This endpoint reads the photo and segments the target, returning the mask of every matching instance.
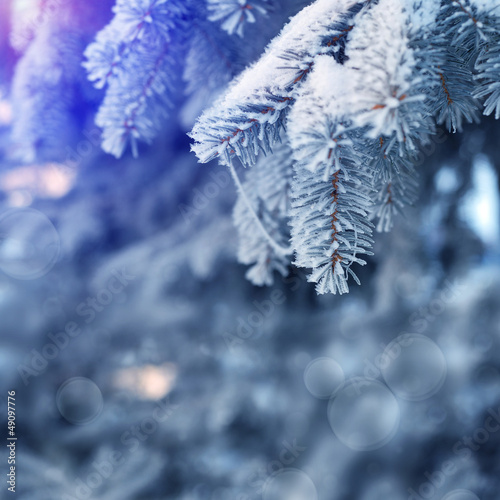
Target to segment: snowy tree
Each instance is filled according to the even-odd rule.
[[[19,390],[19,497],[23,500],[290,500],[325,499],[390,500],[412,498],[494,500],[498,497],[499,432],[492,432],[484,443],[484,421],[497,413],[500,394],[498,233],[500,164],[498,153],[498,15],[496,1],[202,0],[7,0],[0,3],[0,370],[2,391]],[[46,215],[59,237],[40,254],[48,257],[55,246],[60,255],[48,274],[35,279],[15,279],[13,271],[36,265],[40,240],[20,218],[12,239],[4,214],[29,214],[31,208]],[[379,361],[403,331],[428,338],[385,367]],[[72,377],[86,377],[99,387],[103,402],[76,394],[61,398],[59,391]],[[348,399],[348,383],[357,378],[386,397]],[[120,269],[131,282],[110,300],[109,279]],[[323,292],[346,293],[349,276],[364,283],[340,298]],[[339,370],[313,374],[327,356]],[[92,422],[78,422],[78,413],[99,410]],[[199,159],[222,164],[200,165],[190,148],[189,130]],[[110,474],[106,465],[117,452],[122,458]],[[290,465],[288,449],[296,443],[299,451]],[[319,297],[294,261],[316,283]],[[358,440],[366,438],[371,445],[361,451]],[[165,421],[151,421],[161,408]]]
[[[168,133],[169,115],[183,103],[183,123],[188,127],[197,113],[227,86],[227,90],[200,116],[192,131],[193,149],[202,163],[217,158],[231,170],[240,198],[235,220],[244,239],[238,258],[241,263],[260,262],[260,271],[249,271],[249,278],[256,284],[272,283],[273,268],[285,272],[290,262],[313,270],[308,279],[316,283],[318,293],[347,293],[349,274],[359,283],[352,265],[365,263],[361,255],[371,255],[373,227],[380,232],[392,229],[394,215],[415,201],[418,172],[414,167],[421,149],[430,143],[438,125],[459,133],[465,123],[477,122],[481,113],[499,115],[498,59],[499,15],[494,2],[468,0],[447,2],[419,0],[349,1],[319,0],[302,9],[270,44],[257,62],[238,74],[258,53],[258,43],[249,50],[247,40],[265,25],[268,36],[273,33],[286,12],[278,1],[202,1],[121,0],[113,7],[114,17],[87,48],[83,64],[93,85],[106,91],[95,122],[103,130],[102,147],[119,158],[129,143],[137,157],[139,140],[150,143],[160,134]],[[280,160],[272,160],[273,149],[281,140],[290,143],[287,162],[292,170],[287,208],[277,214],[277,221],[263,208],[274,193],[261,193],[263,183],[239,182],[236,160],[251,168],[261,153],[269,158],[270,179],[280,176]],[[45,142],[29,129],[38,106],[45,106],[46,130],[51,130],[71,101],[50,103],[47,96],[61,94],[66,82],[51,83],[39,105],[27,98],[30,56],[29,51],[19,66],[14,89],[20,95],[14,99],[30,111],[19,111],[14,134],[36,147]],[[76,66],[65,69],[63,78],[76,81]],[[290,13],[302,5],[299,1],[288,8]],[[251,237],[242,227],[255,227]],[[73,58],[62,55],[66,67]],[[64,92],[65,98],[71,100],[71,92]]]
[[[196,140],[193,148],[202,163],[216,158],[231,169],[236,158],[245,166],[252,167],[259,152],[272,155],[274,145],[286,137],[289,142],[295,170],[291,191],[294,200],[289,213],[292,229],[291,248],[281,245],[271,245],[278,255],[295,254],[295,265],[312,269],[309,280],[317,283],[318,293],[348,291],[347,278],[349,273],[358,281],[350,265],[366,263],[357,255],[369,253],[373,219],[379,232],[392,228],[394,213],[415,200],[415,160],[421,147],[429,143],[437,125],[445,124],[449,131],[461,131],[463,122],[477,121],[483,106],[485,115],[500,111],[498,42],[500,33],[500,14],[495,2],[453,1],[382,0],[378,2],[349,2],[318,0],[298,14],[269,46],[260,60],[236,79],[224,96],[201,116],[190,135]],[[266,222],[262,219],[257,225],[267,237]],[[240,190],[241,198],[249,198]]]

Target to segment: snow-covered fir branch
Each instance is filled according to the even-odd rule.
[[[89,78],[97,88],[105,88],[105,96],[95,121],[103,130],[103,149],[117,157],[121,156],[129,144],[136,156],[138,140],[149,143],[165,129],[174,104],[182,102],[183,94],[191,96],[188,106],[194,108],[196,115],[248,62],[249,57],[240,58],[246,51],[241,40],[249,29],[260,21],[266,23],[265,34],[274,24],[269,15],[275,8],[275,0],[117,0],[112,21],[98,33],[95,40],[85,51],[85,65]],[[187,109],[182,113],[188,125],[194,110]]]
[[[349,130],[335,120],[339,117],[328,110],[328,103],[310,93],[293,108],[290,118],[290,141],[294,148],[295,174],[292,185],[293,208],[291,212],[292,244],[296,253],[295,265],[313,269],[308,281],[317,282],[317,293],[344,293],[349,290],[347,282],[349,274],[359,283],[358,278],[351,268],[353,263],[364,265],[366,263],[359,255],[370,254],[372,225],[367,218],[372,201],[367,193],[370,187],[370,168],[357,168],[360,159],[354,148],[355,141],[349,139]],[[321,65],[326,62],[324,58],[316,67],[308,83],[314,83],[317,76],[321,74]]]
[[[208,20],[216,22],[221,22],[221,27],[230,34],[236,33],[242,38],[244,30],[245,23],[256,23],[258,15],[265,16],[272,5],[269,0],[254,0],[250,1],[244,0],[207,0],[209,15]]]
[[[246,178],[243,188],[248,194],[253,210],[258,216],[276,242],[284,247],[289,237],[289,231],[287,226],[290,210],[291,196],[290,191],[293,172],[291,150],[287,144],[282,144],[276,148],[273,155],[266,157],[262,156],[253,168],[247,171]],[[286,276],[290,259],[282,252],[278,252],[267,240],[257,226],[255,218],[243,198],[240,194],[234,209],[234,223],[238,231],[239,237],[238,260],[244,264],[252,264],[246,275],[251,282],[257,285],[272,285],[274,279],[273,275],[275,270]]]
[[[437,2],[432,0],[385,0],[361,2],[317,0],[294,17],[256,63],[234,80],[225,94],[199,118],[191,133],[194,143],[192,148],[202,163],[218,158],[221,163],[230,165],[234,156],[253,169],[260,153],[271,154],[276,143],[285,140],[291,147],[295,174],[292,180],[291,243],[296,255],[295,265],[312,269],[310,280],[316,282],[318,293],[348,291],[347,278],[349,274],[356,279],[350,265],[365,263],[358,255],[371,253],[371,220],[376,220],[377,231],[387,231],[392,227],[394,215],[415,201],[417,191],[415,162],[421,147],[428,144],[438,125],[444,124],[449,131],[460,132],[464,123],[478,122],[483,105],[485,114],[500,115],[499,50],[500,22],[499,9],[494,0],[458,0]],[[251,215],[260,219],[254,225],[268,235],[276,225],[267,212],[251,211]],[[255,188],[249,183],[245,187],[253,197]]]
[[[161,0],[118,0],[113,10],[115,15],[111,23],[98,34],[95,42],[88,47],[85,53],[87,60],[84,64],[89,73],[89,77],[99,89],[107,86],[106,96],[95,121],[103,130],[103,149],[118,157],[122,155],[127,143],[131,144],[134,154],[137,155],[137,139],[151,142],[161,128],[162,123],[172,102],[172,92],[178,72],[177,61],[180,50],[180,40],[186,9],[184,2]]]
[[[206,162],[218,157],[227,163],[231,157],[236,156],[246,165],[252,165],[261,150],[267,153],[271,151],[274,144],[280,140],[280,133],[284,125],[290,107],[300,93],[300,88],[312,68],[315,57],[321,54],[328,53],[339,60],[343,58],[343,42],[350,30],[350,23],[359,7],[355,0],[341,1],[318,1],[306,8],[283,29],[279,37],[270,44],[259,61],[247,70],[234,81],[224,98],[214,104],[212,108],[201,117],[191,132],[191,136],[195,141],[193,149],[202,162]]]
[[[13,109],[12,156],[16,161],[61,160],[77,129],[79,102],[89,86],[81,64],[89,32],[93,34],[100,22],[109,0],[103,0],[97,10],[90,5],[72,0],[61,2],[24,2],[19,7],[23,15],[12,15],[11,45],[22,54],[15,68],[11,91]]]
[[[308,5],[306,1],[294,0],[287,8],[281,0],[116,0],[110,21],[86,48],[84,65],[89,79],[104,95],[95,120],[102,131],[102,149],[118,157],[130,146],[136,157],[139,140],[148,143],[168,132],[169,123],[179,119],[187,129],[204,107],[191,132],[192,148],[202,163],[215,159],[230,168],[240,193],[235,218],[242,240],[238,260],[254,266],[248,274],[255,284],[272,283],[272,268],[285,274],[290,253],[295,252],[295,264],[313,269],[311,277],[322,291],[345,292],[352,263],[361,263],[358,254],[370,252],[372,220],[379,232],[392,228],[395,215],[416,199],[418,170],[413,166],[421,147],[430,142],[438,124],[459,133],[465,124],[479,121],[482,112],[500,117],[500,10],[495,0],[318,0]],[[30,43],[16,71],[12,93],[15,107],[13,142],[31,159],[51,154],[53,141],[66,141],[65,116],[71,112],[81,59],[75,46],[84,38],[49,18],[36,28],[28,30],[38,43]],[[259,33],[276,34],[288,12],[297,12],[257,59]],[[292,207],[275,209],[272,198],[286,186],[291,193]],[[235,168],[239,163],[252,168],[241,185]],[[41,59],[37,51],[54,39],[61,40]],[[178,116],[172,116],[173,104],[184,104]],[[328,262],[332,275],[316,274]],[[345,220],[332,227],[332,214]],[[329,197],[337,201],[327,209],[324,204]],[[292,226],[291,239],[286,228],[287,221]]]

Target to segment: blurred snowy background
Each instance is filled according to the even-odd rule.
[[[376,235],[376,254],[359,273],[362,283],[345,296],[317,296],[301,271],[294,270],[269,288],[252,286],[245,278],[245,267],[235,262],[237,232],[232,223],[235,188],[223,166],[197,164],[186,134],[203,105],[216,94],[213,78],[189,97],[179,97],[175,113],[152,146],[141,146],[137,160],[128,152],[119,161],[103,153],[93,118],[101,96],[87,81],[81,62],[84,48],[111,17],[112,2],[55,1],[59,14],[40,14],[49,2],[3,0],[0,5],[0,390],[2,415],[7,415],[7,390],[17,390],[17,497],[23,500],[300,500],[499,499],[500,484],[500,408],[499,123],[489,118],[454,135],[442,133],[421,157],[419,201],[389,234]],[[293,1],[272,12],[266,31],[253,24],[247,28],[256,40],[250,47],[237,37],[231,49],[246,62],[254,60],[285,20],[307,2]],[[5,447],[0,470],[7,471]],[[235,75],[244,66],[235,64],[231,70]],[[0,497],[8,499],[5,482]],[[231,75],[216,84],[223,87]]]

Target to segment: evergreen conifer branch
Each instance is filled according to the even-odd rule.
[[[361,3],[352,0],[341,2],[337,0],[331,1],[321,0],[306,8],[285,27],[279,37],[270,44],[260,60],[238,77],[223,99],[202,115],[190,134],[195,141],[192,148],[202,162],[206,162],[218,157],[226,164],[232,156],[237,156],[245,166],[254,164],[260,151],[271,152],[274,144],[280,140],[280,133],[285,127],[286,116],[301,87],[311,70],[316,56],[327,53],[341,57],[345,38],[352,28],[352,20],[359,10]]]
[[[137,139],[150,143],[159,131],[172,104],[172,96],[179,72],[178,59],[182,52],[181,38],[187,10],[183,2],[179,0],[118,0],[114,8],[115,17],[97,36],[95,42],[90,45],[85,52],[87,60],[84,64],[89,74],[89,79],[94,82],[97,88],[107,87],[106,95],[95,121],[103,130],[103,149],[117,157],[121,156],[126,146],[130,141],[134,155],[137,155]]]
[[[414,162],[421,146],[428,143],[438,124],[444,123],[450,131],[461,131],[464,122],[479,121],[480,100],[487,97],[485,113],[500,113],[498,73],[498,25],[493,2],[486,0],[458,0],[438,2],[431,0],[387,0],[341,4],[333,0],[319,0],[300,12],[270,45],[260,60],[233,83],[224,97],[202,115],[190,135],[195,141],[192,148],[203,163],[215,158],[228,165],[236,155],[244,165],[253,165],[260,150],[268,154],[283,135],[289,141],[295,163],[292,183],[291,242],[296,254],[295,265],[312,268],[311,280],[317,283],[318,293],[348,291],[347,279],[353,263],[364,264],[359,255],[370,254],[372,226],[370,220],[377,221],[377,231],[387,231],[392,227],[395,214],[415,201],[417,188]],[[269,228],[273,226],[268,212],[256,211]],[[244,219],[239,203],[239,220]]]
[[[247,170],[246,179],[242,186],[254,210],[255,214],[265,227],[270,236],[282,247],[286,246],[289,239],[290,191],[293,172],[291,150],[287,144],[282,144],[275,149],[273,155],[266,157],[260,157],[256,164],[251,169]],[[235,206],[233,217],[239,236],[238,261],[244,264],[253,264],[247,272],[247,278],[256,285],[272,285],[274,270],[285,276],[288,274],[289,257],[271,245],[258,226],[253,215],[249,210],[241,194]]]
[[[222,22],[221,27],[231,35],[236,34],[243,38],[244,27],[246,23],[256,23],[258,15],[265,16],[271,6],[269,0],[207,0],[209,15],[209,21]]]
[[[256,284],[271,284],[273,269],[285,273],[290,251],[295,251],[295,265],[312,268],[311,280],[317,283],[318,292],[346,293],[348,275],[355,277],[351,264],[365,262],[360,256],[370,254],[372,230],[390,231],[396,214],[415,201],[417,191],[415,162],[421,147],[429,143],[437,125],[444,124],[450,132],[460,132],[465,123],[479,122],[481,109],[500,118],[500,34],[499,9],[496,0],[316,0],[294,16],[256,62],[240,73],[242,67],[226,41],[249,46],[250,40],[240,40],[272,16],[279,4],[278,0],[117,0],[114,19],[87,50],[89,78],[107,91],[96,121],[104,129],[104,148],[119,157],[128,142],[150,141],[159,133],[178,90],[173,73],[182,68],[189,99],[184,119],[189,124],[194,109],[202,108],[202,100],[211,100],[235,76],[225,91],[198,119],[189,135],[193,140],[192,149],[202,163],[216,158],[229,167],[240,194],[233,216],[240,233],[239,261],[252,266],[247,275]],[[291,190],[291,208],[278,207],[272,202],[285,188]],[[241,183],[235,169],[235,164],[252,167]],[[291,247],[287,243],[286,222],[291,225]],[[174,54],[186,54],[185,62],[175,58]]]

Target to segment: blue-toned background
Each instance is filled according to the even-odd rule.
[[[186,135],[202,108],[214,100],[230,79],[256,58],[282,25],[307,2],[274,2],[266,22],[246,25],[244,38],[214,25],[209,43],[197,45],[225,55],[210,66],[202,52],[180,51],[171,115],[151,145],[140,144],[136,159],[128,148],[120,160],[102,152],[94,117],[104,94],[90,85],[82,65],[84,49],[112,16],[112,1],[3,0],[0,7],[0,366],[2,437],[7,429],[7,391],[16,390],[17,480],[15,496],[23,500],[271,500],[398,499],[495,500],[500,489],[500,347],[499,182],[498,123],[488,118],[458,134],[440,134],[421,156],[419,199],[390,233],[376,235],[375,256],[358,272],[363,286],[352,288],[350,295],[317,297],[304,272],[296,269],[267,289],[246,282],[245,267],[236,263],[236,233],[231,216],[236,192],[228,172],[222,166],[197,164]],[[4,445],[0,470],[7,472],[7,452]],[[0,498],[12,496],[3,480]]]

